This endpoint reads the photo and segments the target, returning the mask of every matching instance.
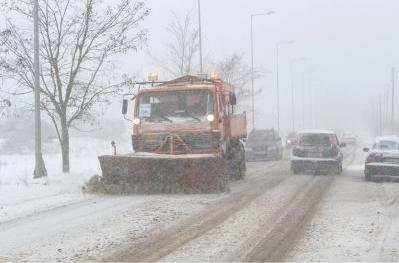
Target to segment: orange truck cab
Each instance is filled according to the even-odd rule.
[[[212,154],[223,157],[227,162],[229,169],[231,178],[240,179],[245,175],[245,153],[241,139],[246,138],[246,113],[236,113],[236,96],[231,86],[219,80],[212,80],[191,76],[186,76],[175,80],[166,82],[157,82],[139,89],[134,99],[133,127],[132,142],[135,153],[148,153],[168,155]],[[124,100],[123,114],[127,113],[127,101]]]

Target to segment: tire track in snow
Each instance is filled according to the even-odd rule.
[[[399,209],[399,193],[396,193],[391,199],[389,196],[385,187],[385,183],[376,183],[378,199],[381,205],[387,213],[385,215],[386,219],[383,224],[380,235],[381,238],[377,241],[376,247],[378,250],[378,261],[397,261],[399,257],[399,251],[398,247],[399,239],[398,229]],[[384,215],[380,213],[379,216],[383,217]]]
[[[184,221],[169,228],[151,233],[148,238],[140,242],[133,239],[132,244],[115,252],[108,258],[102,259],[106,261],[145,261],[150,262],[159,260],[189,242],[208,232],[208,231],[226,221],[231,215],[247,206],[248,204],[267,191],[275,187],[291,176],[286,173],[282,175],[281,169],[286,170],[289,168],[286,162],[275,163],[286,167],[279,167],[279,165],[273,165],[267,172],[255,174],[263,169],[256,170],[252,179],[246,181],[244,186],[237,191],[232,193],[225,198],[212,204],[201,212]],[[277,176],[270,176],[272,172],[277,173]]]
[[[336,176],[313,176],[313,179],[307,182],[303,189],[300,189],[292,199],[292,204],[290,201],[286,207],[280,210],[276,219],[266,232],[266,235],[256,244],[257,245],[240,259],[243,261],[249,262],[256,261],[281,261],[285,260],[288,254],[304,234],[318,207],[334,181]],[[356,147],[351,147],[347,154],[343,164],[345,168],[352,164],[355,158]]]
[[[295,241],[303,234],[306,225],[312,218],[320,201],[335,178],[332,176],[326,176],[320,177],[316,176],[311,179],[313,180],[308,181],[304,188],[299,190],[298,193],[286,207],[280,211],[280,215],[275,222],[271,222],[268,230],[266,230],[267,234],[263,237],[251,251],[242,258],[242,261],[250,262],[255,261],[280,261],[284,260],[285,256],[292,248],[295,244]]]

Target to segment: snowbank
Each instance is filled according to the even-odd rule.
[[[24,154],[0,154],[0,223],[22,216],[33,214],[37,212],[81,201],[92,197],[82,193],[82,187],[93,175],[101,173],[97,158],[98,155],[107,154],[112,154],[112,149],[109,142],[102,140],[85,137],[79,137],[77,138],[71,138],[71,149],[70,158],[71,172],[68,174],[62,174],[62,161],[59,151],[54,154],[55,149],[59,148],[57,140],[45,148],[43,156],[48,174],[48,178],[33,179],[34,159],[34,153]],[[127,150],[130,144],[125,143],[124,148],[120,146],[120,151]],[[50,150],[47,153],[46,148]]]

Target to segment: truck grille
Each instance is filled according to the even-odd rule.
[[[132,136],[134,150],[138,152],[150,152],[167,153],[171,153],[173,146],[173,153],[176,154],[203,152],[212,148],[213,144],[213,138],[212,133],[208,132],[203,132],[199,133],[190,133],[168,134],[158,134],[142,136]]]

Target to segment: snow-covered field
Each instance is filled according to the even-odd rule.
[[[33,179],[34,159],[34,153],[20,154],[0,154],[0,223],[6,221],[19,217],[29,215],[41,211],[81,201],[91,197],[82,193],[82,187],[92,176],[101,172],[97,158],[98,155],[113,153],[109,142],[85,137],[71,138],[71,153],[70,157],[71,171],[69,174],[62,174],[61,153],[56,153],[59,146],[57,141],[45,145],[43,156],[48,174],[48,178]],[[120,150],[127,152],[130,145],[120,145]]]

